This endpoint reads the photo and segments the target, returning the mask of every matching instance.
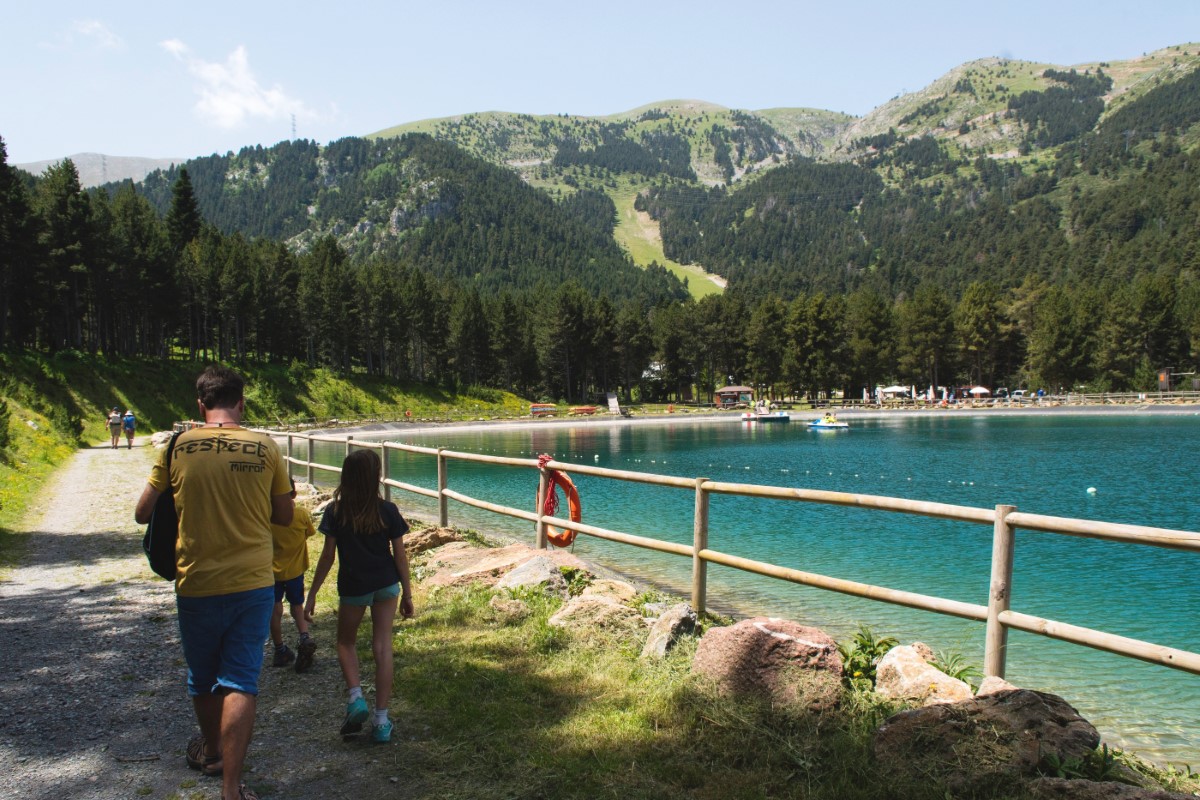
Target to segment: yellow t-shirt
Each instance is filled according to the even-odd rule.
[[[165,448],[152,469],[148,483],[160,492],[173,487],[179,520],[176,591],[180,596],[203,597],[263,588],[274,585],[272,565],[271,497],[291,493],[286,464],[271,437],[233,426],[220,428],[195,428],[180,435],[175,444],[169,478],[165,469]]]
[[[293,520],[289,526],[271,525],[274,544],[273,569],[275,582],[287,581],[305,573],[308,568],[308,552],[306,540],[316,533],[308,509],[297,506],[294,510]]]

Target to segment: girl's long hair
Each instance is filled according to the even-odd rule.
[[[361,534],[378,533],[385,527],[379,508],[378,486],[382,470],[379,456],[372,450],[356,450],[344,458],[339,486],[333,491],[333,508],[334,516],[340,527]]]

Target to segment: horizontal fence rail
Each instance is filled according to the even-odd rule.
[[[546,526],[553,526],[606,540],[692,559],[692,606],[703,614],[707,599],[707,565],[711,563],[771,578],[863,598],[985,623],[984,675],[1005,677],[1008,630],[1018,630],[1200,675],[1200,654],[1018,612],[1010,608],[1016,529],[1200,553],[1200,533],[1019,512],[1013,506],[999,505],[992,509],[853,493],[713,481],[703,477],[687,478],[552,461],[540,466],[538,459],[495,456],[390,442],[367,442],[343,436],[286,433],[286,458],[290,475],[301,466],[312,483],[316,471],[338,474],[341,468],[314,462],[313,446],[317,441],[344,447],[347,454],[354,448],[379,449],[385,469],[381,482],[388,497],[394,488],[438,500],[440,526],[449,526],[448,500],[533,523],[536,546],[546,548]],[[988,603],[976,604],[863,583],[758,561],[708,548],[708,505],[712,494],[830,505],[930,517],[993,526],[993,544]],[[694,492],[693,544],[688,545],[631,534],[540,513],[549,486],[542,468],[614,480],[669,487]],[[539,471],[540,475],[535,510],[518,509],[469,496],[449,488],[447,464],[451,459]],[[436,458],[437,490],[399,482],[389,477],[387,453],[390,449]],[[297,442],[304,442],[304,457],[298,456]]]

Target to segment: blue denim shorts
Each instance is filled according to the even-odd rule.
[[[263,643],[268,636],[273,606],[273,586],[230,594],[202,597],[177,596],[178,619],[185,660],[188,667],[187,688],[190,696],[216,694],[223,690],[233,690],[252,695],[258,694],[258,681],[263,659]]]
[[[339,596],[339,603],[344,605],[359,606],[365,607],[373,605],[374,603],[396,598],[399,596],[400,592],[399,582],[363,595],[353,596]]]
[[[277,581],[274,586],[275,603],[279,603],[286,597],[290,605],[301,605],[305,602],[304,591],[304,575],[302,574],[294,578],[286,581]]]

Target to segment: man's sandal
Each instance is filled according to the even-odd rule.
[[[222,755],[210,756],[206,754],[206,742],[203,735],[197,735],[189,741],[186,751],[186,760],[189,767],[198,770],[206,776],[214,777],[221,776],[223,771]]]
[[[239,785],[239,792],[236,800],[260,800],[259,796],[244,783]]]

